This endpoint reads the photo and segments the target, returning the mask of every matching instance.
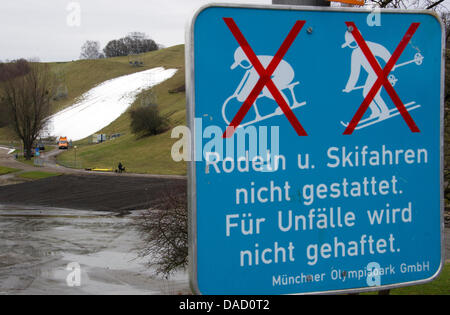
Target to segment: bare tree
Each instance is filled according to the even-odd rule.
[[[16,134],[23,142],[24,146],[25,156],[27,160],[31,159],[33,144],[44,128],[47,122],[47,118],[50,113],[50,103],[53,93],[53,84],[52,75],[47,65],[39,63],[29,63],[23,59],[18,61],[1,65],[0,70],[0,93],[2,106],[5,106],[8,117],[9,123]]]
[[[125,44],[128,48],[128,54],[138,54],[150,51],[157,50],[158,46],[155,41],[149,38],[145,33],[139,32],[130,32],[123,40]]]
[[[88,40],[82,45],[81,50],[80,59],[97,59],[104,58],[104,55],[101,53],[100,48],[100,43],[97,41],[92,41]]]
[[[441,18],[445,27],[446,33],[446,45],[448,48],[448,44],[450,39],[450,14],[449,12],[445,12],[441,14]]]
[[[0,128],[4,127],[8,125],[8,118],[6,106],[2,106],[4,105],[0,103]]]
[[[117,40],[111,40],[106,46],[103,51],[107,57],[113,57],[122,56],[133,55],[155,50],[158,50],[158,46],[156,42],[148,37],[145,33],[139,32],[131,32],[125,37],[121,38]]]
[[[130,126],[133,133],[139,137],[137,138],[160,134],[165,131],[169,128],[169,121],[168,117],[160,114],[159,110],[157,105],[151,104],[147,106],[140,106],[129,111],[130,119]]]
[[[136,220],[136,226],[142,237],[145,243],[145,248],[141,250],[140,256],[145,257],[151,257],[148,265],[156,267],[156,273],[168,276],[179,268],[186,267],[188,262],[188,225],[187,196],[185,187],[183,186],[172,190],[167,195],[163,197],[157,205],[142,215],[142,217]]]
[[[370,0],[366,2],[366,6],[373,7],[387,8],[404,9],[427,9],[435,11],[441,18],[443,22],[445,28],[446,34],[446,44],[450,39],[450,13],[449,9],[446,5],[444,0]]]
[[[128,55],[128,49],[126,45],[124,44],[122,40],[112,40],[107,43],[107,44],[103,50],[104,53],[106,57],[113,57],[124,56]]]
[[[445,11],[447,10],[444,4],[443,5],[444,0],[369,0],[366,4],[383,8],[419,9],[431,9],[435,10],[439,12]]]

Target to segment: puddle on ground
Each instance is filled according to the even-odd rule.
[[[0,294],[190,294],[187,272],[181,271],[169,279],[155,276],[153,270],[146,266],[146,259],[138,257],[137,251],[142,245],[137,233],[129,224],[140,214],[136,212],[129,216],[118,217],[114,213],[40,208],[28,209],[0,206]],[[80,266],[80,273],[76,268],[73,266]]]

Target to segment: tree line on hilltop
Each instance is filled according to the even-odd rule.
[[[130,32],[127,36],[117,39],[110,40],[102,50],[101,49],[100,42],[89,40],[86,41],[81,48],[80,59],[95,59],[133,55],[147,52],[157,50],[159,49],[159,45],[152,39],[148,37],[145,33],[139,32]]]

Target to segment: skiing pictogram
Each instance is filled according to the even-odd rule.
[[[413,132],[418,132],[418,129],[408,112],[421,107],[414,101],[405,105],[401,102],[393,88],[399,80],[395,75],[390,72],[407,65],[414,63],[418,66],[422,65],[424,58],[420,52],[416,53],[413,59],[394,65],[418,25],[413,23],[407,33],[409,36],[405,36],[393,55],[381,44],[364,40],[359,32],[353,22],[346,22],[349,28],[345,34],[345,43],[341,45],[341,48],[349,47],[353,50],[351,56],[351,68],[349,78],[343,92],[348,93],[357,90],[362,90],[364,101],[350,123],[341,121],[341,124],[347,128],[344,134],[350,134],[356,129],[360,129],[383,121],[401,114],[410,127]],[[381,96],[381,86],[383,86],[394,101],[396,108],[389,108]],[[361,74],[361,68],[368,74],[365,83],[360,86],[356,86]],[[371,111],[369,118],[361,119],[368,107]],[[381,69],[377,59],[383,60],[386,65],[385,69]]]

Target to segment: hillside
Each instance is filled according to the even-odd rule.
[[[110,124],[122,115],[133,103],[140,94],[165,81],[171,78],[178,70],[173,68],[167,69],[160,67],[121,76],[104,82],[94,87],[77,99],[76,103],[58,112],[50,117],[44,133],[54,137],[64,136],[73,141],[77,141],[90,136]]]
[[[57,85],[68,88],[64,91],[68,94],[52,103],[52,113],[55,113],[75,103],[80,96],[102,82],[121,76],[130,74],[158,67],[184,69],[184,45],[180,45],[140,55],[138,59],[144,63],[139,67],[130,66],[129,62],[134,59],[127,56],[92,60],[80,60],[69,62],[60,62],[48,63],[49,67],[56,77]],[[13,133],[6,128],[0,128],[0,141],[5,142],[14,137]]]
[[[50,64],[55,72],[61,71],[65,73],[66,86],[70,86],[68,98],[55,103],[54,107],[55,111],[69,106],[81,95],[99,83],[115,77],[161,66],[178,69],[177,73],[173,77],[152,89],[155,95],[162,114],[170,116],[171,127],[186,123],[184,82],[185,78],[184,59],[184,46],[180,45],[158,51],[147,53],[142,56],[143,67],[130,67],[128,57],[121,57],[98,60],[80,61]],[[170,155],[170,149],[175,140],[170,138],[170,130],[160,135],[156,136],[138,139],[130,131],[128,113],[124,113],[116,120],[99,132],[109,134],[121,133],[122,137],[101,144],[91,145],[88,138],[77,142],[77,160],[83,168],[115,168],[120,160],[130,172],[164,174],[186,174],[186,167],[184,163],[174,163]],[[445,110],[445,182],[450,181],[450,173],[447,169],[450,158],[450,151],[448,146],[450,129],[448,115],[447,100]],[[63,164],[73,165],[75,153],[72,149],[60,156],[58,160]],[[450,81],[449,61],[450,56],[448,52],[447,57],[446,86]],[[11,138],[11,134],[6,134],[0,130],[0,141]],[[447,204],[450,204],[450,191],[445,184]],[[140,104],[143,92],[134,103],[132,107]]]
[[[184,163],[175,163],[170,156],[171,146],[175,141],[170,138],[170,130],[157,136],[138,138],[130,132],[130,122],[128,112],[124,112],[117,120],[97,133],[113,134],[120,133],[122,137],[99,144],[89,144],[90,137],[76,142],[77,148],[77,161],[82,163],[78,167],[87,168],[115,168],[120,160],[129,172],[163,174],[186,174],[186,167]],[[127,57],[110,58],[110,62],[117,65],[121,69],[129,69],[141,71],[150,68],[162,66],[166,68],[173,68],[178,69],[177,73],[171,78],[151,89],[162,114],[169,116],[171,127],[181,124],[185,124],[185,101],[184,82],[185,78],[184,63],[184,46],[180,45],[154,52],[147,53],[142,56],[143,67],[134,68],[129,65]],[[75,153],[73,149],[57,157],[59,163],[72,166],[75,159]],[[92,70],[84,64],[89,62],[96,71],[103,71],[98,67],[105,66],[107,60],[88,61],[80,62],[87,72]],[[144,92],[136,99],[131,108],[141,103]],[[60,103],[58,108],[63,108],[71,104]],[[104,68],[111,69],[111,63]],[[80,93],[85,90],[80,88]],[[93,78],[91,83],[97,79]]]

